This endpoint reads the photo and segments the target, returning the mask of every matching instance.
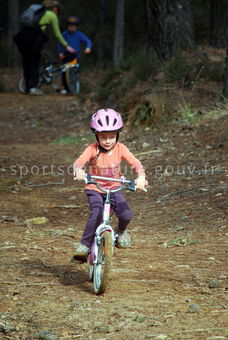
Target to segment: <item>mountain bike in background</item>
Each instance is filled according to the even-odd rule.
[[[80,66],[76,58],[71,61],[61,65],[61,61],[57,60],[58,61],[44,61],[44,65],[41,69],[39,76],[39,82],[37,86],[39,89],[43,85],[51,85],[54,90],[59,91],[59,87],[54,83],[54,80],[59,77],[65,72],[67,86],[71,94],[76,95],[74,94],[79,94],[80,90],[80,83],[78,78],[79,68]],[[24,76],[21,76],[18,83],[18,88],[21,93],[26,93]]]

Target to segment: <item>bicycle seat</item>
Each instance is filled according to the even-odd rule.
[[[46,65],[51,64],[53,65],[61,63],[60,62],[60,60],[44,60],[44,64]]]
[[[72,65],[77,64],[77,59],[75,58],[71,61],[67,62],[67,64]]]

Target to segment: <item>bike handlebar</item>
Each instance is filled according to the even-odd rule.
[[[96,179],[122,183],[123,185],[115,189],[111,190],[111,192],[115,192],[120,190],[124,188],[132,191],[136,191],[137,187],[136,186],[135,180],[127,180],[123,175],[120,179],[110,178],[111,177],[94,176],[90,174],[86,174],[85,179],[86,183],[89,184],[94,184],[100,189],[105,192],[107,192],[107,189],[104,188],[97,183]],[[128,184],[127,186],[124,184]]]

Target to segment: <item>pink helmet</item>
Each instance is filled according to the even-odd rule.
[[[123,126],[123,122],[120,114],[112,109],[101,109],[99,110],[93,114],[90,122],[90,126],[92,130],[96,133],[97,132],[117,132],[121,130]]]

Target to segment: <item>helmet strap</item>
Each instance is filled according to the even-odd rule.
[[[105,153],[111,150],[107,150],[100,146],[99,141],[98,143],[98,148],[96,156],[92,162],[93,166],[94,165],[99,157],[100,153],[103,152]]]

